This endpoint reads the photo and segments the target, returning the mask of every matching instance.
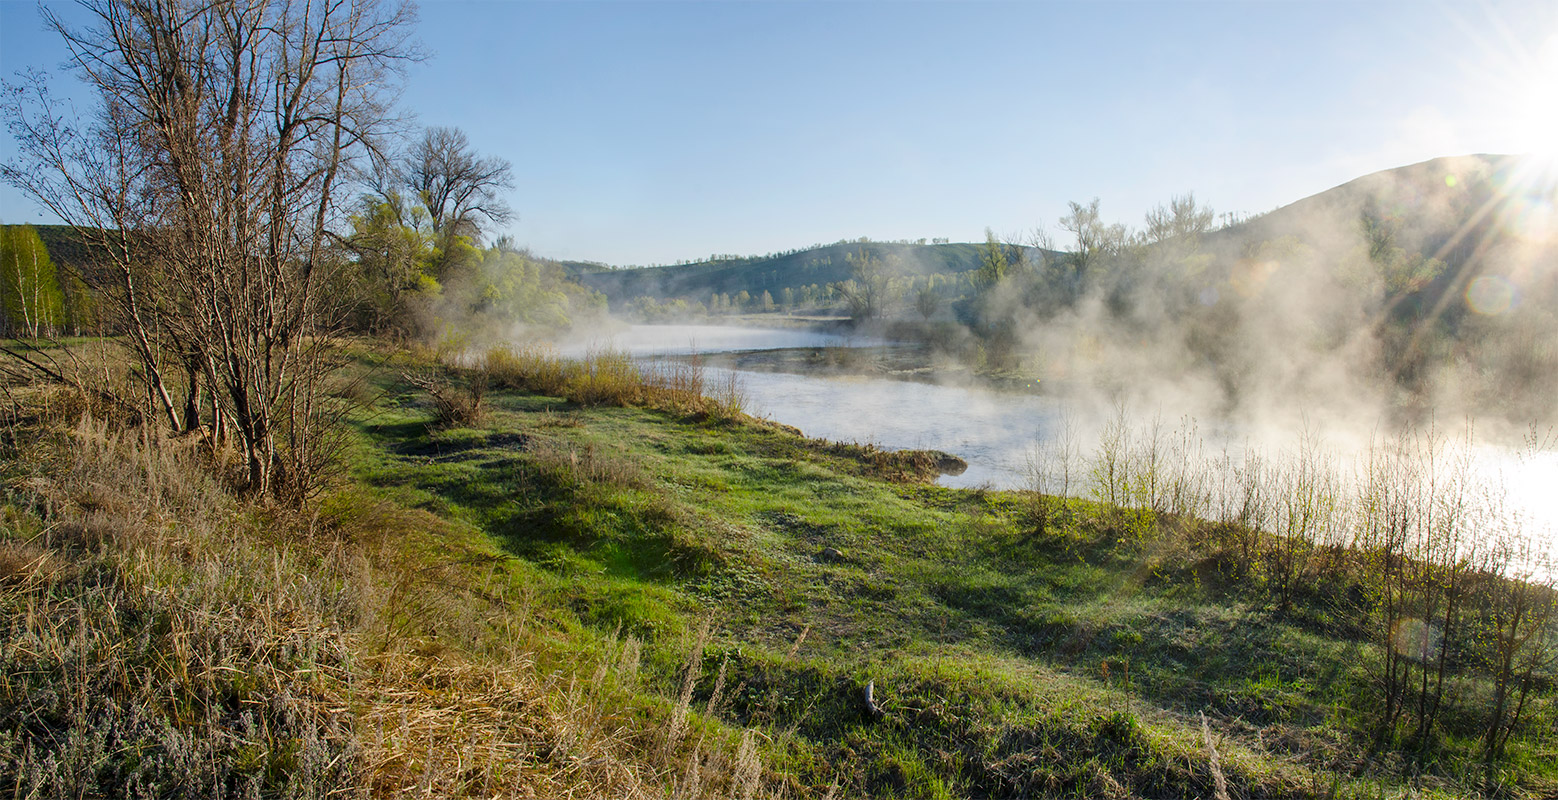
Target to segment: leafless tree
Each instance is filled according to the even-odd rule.
[[[1211,230],[1214,214],[1211,207],[1198,206],[1193,193],[1173,197],[1167,206],[1159,205],[1146,215],[1143,235],[1149,243],[1161,243],[1176,239],[1193,239]]]
[[[1120,252],[1129,238],[1129,233],[1124,226],[1119,224],[1109,225],[1102,222],[1099,199],[1095,198],[1085,206],[1074,201],[1069,203],[1070,213],[1059,221],[1060,227],[1074,236],[1074,251],[1068,256],[1073,268],[1073,277],[1078,287],[1088,276],[1090,270],[1101,260]]]
[[[457,128],[428,127],[408,155],[406,167],[408,181],[427,209],[437,236],[444,241],[454,236],[478,238],[483,222],[502,224],[511,218],[512,213],[501,194],[501,190],[513,188],[512,169],[508,161],[494,156],[480,157],[473,150],[465,133]]]
[[[45,9],[45,20],[69,47],[71,67],[95,90],[95,118],[75,121],[51,95],[41,74],[7,89],[5,109],[22,155],[4,167],[3,175],[73,226],[113,278],[101,288],[138,368],[146,409],[177,430],[203,432],[214,443],[230,436],[243,459],[244,487],[252,493],[297,499],[307,492],[324,445],[317,426],[327,357],[318,336],[331,326],[330,304],[321,289],[335,263],[326,236],[338,218],[337,201],[358,157],[370,149],[387,123],[387,83],[401,63],[417,54],[406,38],[415,14],[411,5],[355,0],[83,0],[89,23],[76,29]]]

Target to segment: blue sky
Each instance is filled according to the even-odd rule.
[[[508,231],[543,255],[627,264],[665,263],[717,253],[759,253],[854,237],[981,239],[986,225],[1003,235],[1054,225],[1070,201],[1101,197],[1106,218],[1135,225],[1153,205],[1189,190],[1219,211],[1262,212],[1374,170],[1465,152],[1522,152],[1554,146],[1553,104],[1558,102],[1558,3],[1231,2],[911,3],[859,2],[471,2],[423,2],[418,35],[432,58],[411,68],[400,102],[423,124],[460,126],[480,151],[511,160],[517,185],[509,200],[519,216]],[[40,28],[34,2],[0,0],[0,71],[57,66],[65,54]],[[0,216],[5,222],[47,221],[29,200],[3,186]],[[0,136],[0,159],[15,156],[9,137]]]

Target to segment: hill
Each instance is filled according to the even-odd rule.
[[[744,290],[754,295],[767,291],[777,294],[787,288],[796,289],[813,284],[824,286],[851,278],[848,257],[861,250],[884,261],[896,260],[906,276],[967,272],[978,268],[978,245],[965,243],[923,244],[866,241],[837,243],[777,255],[707,261],[663,267],[620,269],[603,269],[596,264],[591,272],[581,271],[580,281],[605,295],[614,303],[642,296],[660,299],[679,297],[705,298],[712,293],[736,293]]]
[[[1531,162],[1518,156],[1480,154],[1439,158],[1366,175],[1209,235],[1209,244],[1243,243],[1294,235],[1323,247],[1327,242],[1339,243],[1356,233],[1360,218],[1369,217],[1396,223],[1397,243],[1406,249],[1435,257],[1457,266],[1472,257],[1476,244],[1513,210],[1511,206],[1542,190],[1533,180]]]

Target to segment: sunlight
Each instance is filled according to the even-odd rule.
[[[1523,67],[1517,98],[1519,105],[1517,112],[1518,137],[1535,161],[1533,168],[1547,179],[1558,177],[1558,33],[1549,36]]]
[[[1505,185],[1506,201],[1500,212],[1505,229],[1530,241],[1546,241],[1558,234],[1558,32],[1548,36],[1539,47],[1526,53],[1515,62],[1516,73],[1509,83],[1514,93],[1509,100],[1513,139],[1524,153],[1522,163],[1509,174]]]

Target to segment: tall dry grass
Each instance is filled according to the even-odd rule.
[[[693,762],[700,766],[705,797],[751,779],[738,734],[700,725],[698,753],[665,745],[643,715],[692,716],[640,694],[638,641],[611,641],[597,656],[548,653],[524,584],[503,578],[503,561],[460,544],[447,522],[361,494],[337,493],[306,514],[241,503],[212,478],[195,444],[83,418],[78,424],[13,438],[0,517],[0,744],[0,795],[11,797],[209,798],[377,796],[464,797],[526,796],[662,797]]]
[[[541,345],[505,345],[491,348],[474,361],[473,368],[485,374],[493,385],[561,397],[581,405],[643,406],[680,414],[701,415],[722,419],[740,418],[748,402],[738,377],[732,372],[712,384],[707,381],[703,365],[699,359],[646,363],[635,360],[624,351],[609,348],[592,350],[580,359],[562,358],[554,349]]]

